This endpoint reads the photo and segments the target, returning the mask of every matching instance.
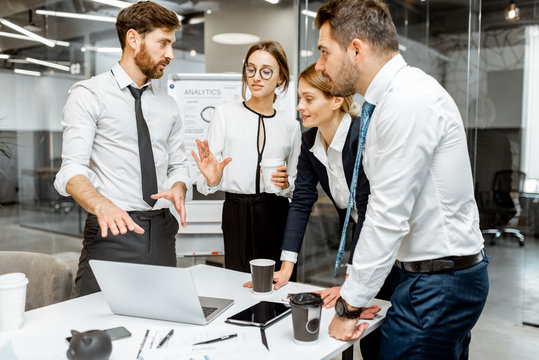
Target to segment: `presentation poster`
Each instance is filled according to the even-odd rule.
[[[192,171],[192,178],[196,172],[196,165],[191,155],[191,150],[197,152],[195,139],[206,140],[208,127],[212,117],[213,111],[217,105],[225,103],[239,102],[243,101],[241,94],[241,74],[176,74],[169,77],[168,84],[168,93],[175,98],[179,106],[184,125],[187,155]],[[295,82],[291,81],[288,91],[283,94],[279,94],[275,104],[276,111],[288,113],[292,118],[296,118],[295,103],[296,96]],[[248,90],[246,97],[250,97]]]

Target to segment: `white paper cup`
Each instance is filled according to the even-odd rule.
[[[262,172],[263,181],[264,185],[264,192],[269,193],[277,193],[282,190],[279,186],[275,185],[271,179],[273,173],[275,173],[277,168],[281,166],[285,165],[285,161],[282,159],[263,159],[260,164]]]
[[[25,310],[26,292],[28,281],[24,273],[8,273],[10,274],[0,275],[0,331],[13,331],[22,327],[23,323],[23,318]]]

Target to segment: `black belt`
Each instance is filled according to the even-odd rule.
[[[485,256],[483,249],[479,253],[467,256],[453,256],[436,259],[410,262],[403,262],[396,260],[395,265],[398,268],[409,272],[420,273],[431,273],[455,270],[460,270],[469,268],[481,262]]]

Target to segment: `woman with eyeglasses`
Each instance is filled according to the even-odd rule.
[[[272,41],[261,41],[251,47],[245,56],[242,75],[242,90],[243,102],[225,104],[216,107],[210,124],[206,141],[197,140],[198,154],[191,152],[201,173],[197,181],[197,190],[205,195],[219,190],[225,192],[225,201],[223,206],[222,223],[225,251],[225,268],[234,270],[250,272],[249,261],[258,257],[276,260],[276,270],[280,267],[281,244],[288,211],[289,199],[292,195],[301,138],[300,124],[293,117],[287,116],[275,110],[273,106],[277,96],[276,90],[286,91],[289,84],[289,71],[285,52],[279,43]],[[285,165],[279,167],[272,175],[272,183],[278,187],[278,191],[271,190],[269,184],[262,183],[261,162],[270,159],[282,160]],[[246,98],[247,87],[251,94],[250,98]]]

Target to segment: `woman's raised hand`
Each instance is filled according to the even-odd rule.
[[[193,157],[199,169],[205,178],[208,184],[208,186],[213,187],[218,185],[221,181],[223,174],[223,169],[228,163],[232,161],[232,158],[227,158],[220,162],[216,158],[210,151],[207,139],[203,142],[197,139],[196,141],[198,149],[199,158],[194,151],[191,151]]]

